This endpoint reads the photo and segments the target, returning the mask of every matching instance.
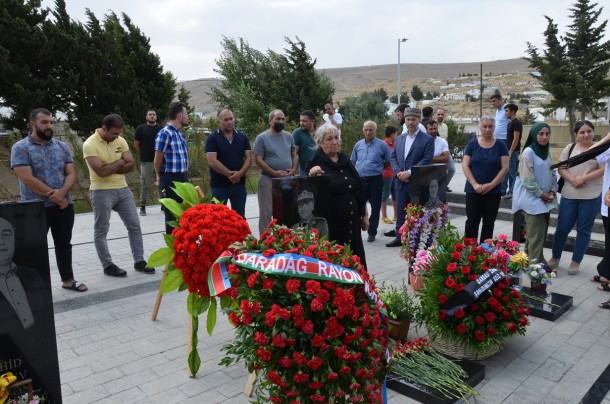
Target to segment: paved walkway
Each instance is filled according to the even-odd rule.
[[[233,338],[232,328],[221,315],[213,337],[200,332],[201,370],[195,379],[187,377],[186,292],[164,295],[157,322],[150,319],[161,274],[147,275],[134,271],[125,230],[117,215],[113,215],[110,228],[109,243],[115,263],[128,271],[128,277],[118,279],[103,275],[93,244],[93,214],[77,215],[74,232],[74,260],[76,277],[88,285],[90,291],[80,294],[62,289],[54,261],[53,248],[50,255],[57,336],[64,403],[247,403],[251,401],[242,394],[248,374],[241,364],[228,367],[219,366],[222,345]],[[561,260],[562,275],[553,282],[552,291],[574,296],[574,306],[556,322],[533,318],[526,334],[509,343],[501,353],[483,362],[487,366],[485,379],[475,388],[480,392],[477,403],[579,403],[610,362],[610,311],[598,309],[597,305],[610,297],[609,293],[598,291],[589,279],[594,273],[598,258],[586,256],[581,266],[581,273],[575,276],[566,275],[571,255],[567,252]],[[404,261],[399,257],[397,248],[386,248],[384,244],[388,239],[382,236],[374,242],[365,244],[369,269],[378,282],[385,281],[400,283],[406,275]],[[149,215],[141,218],[146,256],[163,245],[163,215],[157,206],[148,208]],[[251,228],[256,234],[258,215],[256,196],[249,196],[246,215]],[[413,401],[389,390],[390,403],[409,403]],[[511,222],[497,222],[496,233],[511,233]],[[458,172],[451,185],[455,191],[463,189],[464,177]],[[452,223],[463,230],[465,217],[453,217]],[[412,339],[418,336],[416,329],[409,332]],[[380,234],[391,227],[381,224]],[[602,402],[610,404],[610,392]]]

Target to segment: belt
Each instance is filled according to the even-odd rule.
[[[160,176],[163,176],[175,178],[183,178],[188,174],[185,172],[174,173],[170,172],[162,172],[161,171]]]
[[[373,179],[377,178],[382,177],[382,174],[378,174],[380,175],[366,176],[362,176],[362,178],[366,180],[369,179]]]

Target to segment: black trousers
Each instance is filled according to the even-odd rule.
[[[172,187],[174,187],[174,182],[188,182],[188,178],[186,173],[161,173],[159,177],[159,193],[161,198],[170,198],[182,204],[182,199],[173,191]],[[163,205],[162,209],[165,215],[165,228],[167,234],[171,234],[174,228],[167,223],[175,220],[173,214],[167,209]]]
[[[479,225],[482,219],[483,222],[481,230],[480,242],[493,237],[493,233],[495,222],[499,208],[501,199],[501,194],[486,194],[482,195],[477,193],[466,193],[466,213],[467,219],[465,225],[465,238],[477,238]]]
[[[603,222],[605,231],[605,252],[604,256],[597,266],[597,270],[599,275],[607,279],[610,279],[610,224],[607,217],[602,215]]]
[[[72,246],[71,241],[75,215],[73,204],[69,204],[66,208],[61,209],[56,205],[44,208],[46,212],[47,234],[50,228],[54,242],[56,261],[62,282],[65,282],[74,279],[72,263]]]

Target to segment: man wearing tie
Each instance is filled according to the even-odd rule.
[[[405,208],[410,202],[410,186],[409,181],[411,174],[411,167],[431,164],[434,152],[434,139],[429,135],[420,130],[419,127],[421,112],[418,108],[406,108],[404,114],[407,131],[399,136],[396,141],[390,160],[395,179],[394,183],[397,199],[398,215],[395,230],[395,239],[386,244],[387,247],[396,247],[401,245],[399,230],[405,220]]]

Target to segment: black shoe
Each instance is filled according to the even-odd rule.
[[[367,239],[367,242],[371,242],[375,241],[375,236],[373,235],[369,235]]]
[[[153,267],[147,267],[146,265],[146,261],[140,261],[134,264],[134,266],[135,270],[141,272],[148,274],[154,274],[155,272],[155,268]]]
[[[146,210],[144,206],[142,206],[140,210],[140,216],[145,216],[147,215]]]
[[[448,186],[446,189],[446,192],[450,192],[449,193],[453,192]]]
[[[396,237],[396,232],[393,228],[393,230],[389,230],[391,231],[384,232],[384,236],[389,237]]]
[[[111,265],[105,268],[104,269],[104,274],[111,276],[118,277],[125,277],[128,273],[114,264],[111,264]]]
[[[398,247],[402,245],[401,240],[395,238],[395,239],[390,242],[389,241],[386,245],[386,247]]]

